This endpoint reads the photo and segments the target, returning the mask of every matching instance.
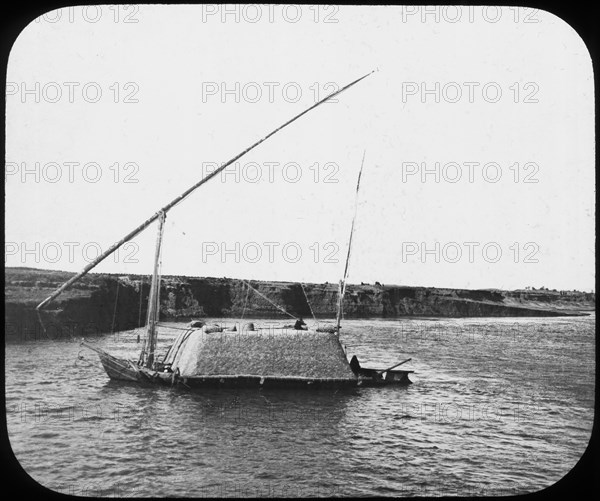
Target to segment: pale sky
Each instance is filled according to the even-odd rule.
[[[235,6],[143,5],[76,7],[54,11],[28,25],[14,44],[7,69],[5,265],[76,271],[204,175],[325,95],[372,70],[378,71],[338,97],[338,102],[323,104],[252,151],[225,177],[211,180],[168,214],[164,238],[163,274],[335,283],[342,277],[354,203],[356,179],[366,150],[348,281],[442,287],[515,289],[526,286],[594,290],[595,187],[593,74],[590,55],[576,31],[555,15],[531,9],[471,7],[420,7]],[[116,256],[101,263],[94,272],[151,274],[156,228],[155,223]]]

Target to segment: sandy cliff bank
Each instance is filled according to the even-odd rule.
[[[523,290],[515,291],[448,289],[387,285],[355,285],[349,284],[344,302],[345,317],[403,317],[408,316],[471,317],[556,316],[580,314],[595,309],[595,294],[591,293],[538,290]],[[96,274],[90,274],[62,295],[43,312],[43,320],[55,329],[71,325],[74,335],[86,334],[76,330],[85,327],[97,332],[109,332],[137,327],[146,314],[146,304],[149,291],[149,276]],[[241,280],[222,278],[181,277],[164,276],[161,289],[161,318],[168,319],[199,317],[237,317],[244,313],[245,317],[277,317],[283,315],[264,299],[246,287]],[[5,319],[7,338],[32,328],[38,323],[35,306],[70,277],[73,273],[25,268],[5,268]],[[304,284],[306,297],[299,283],[285,282],[252,281],[252,286],[292,314],[311,318],[310,306],[317,318],[334,318],[337,298],[337,284]]]

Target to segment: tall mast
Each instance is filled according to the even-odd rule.
[[[287,126],[305,114],[369,76],[373,70],[322,99],[269,133],[265,136],[203,178],[169,203],[120,240],[107,249],[107,250],[90,263],[80,272],[64,283],[36,307],[38,311],[54,299],[73,284],[124,244],[135,237],[153,222],[160,217],[161,213],[166,213],[172,208],[183,200],[199,187],[206,182],[217,175],[227,167],[235,162],[240,158],[273,135]]]
[[[355,208],[351,228],[348,247],[347,257],[343,276],[343,280],[340,280],[339,285],[338,299],[336,321],[336,330],[339,337],[340,327],[341,329],[341,320],[343,305],[343,298],[345,294],[346,286],[346,281],[351,251],[352,240],[354,229],[357,212],[358,202],[358,197],[361,178],[366,152],[366,150],[364,150],[360,169],[358,177],[355,195]]]
[[[166,213],[162,212],[159,217],[159,225],[155,252],[154,265],[152,280],[149,299],[147,321],[147,333],[143,348],[140,354],[139,364],[151,369],[154,363],[154,357],[157,341],[157,334],[156,325],[159,319],[160,291],[160,262],[163,232],[164,232],[164,224],[166,217]]]
[[[339,337],[339,333],[341,326],[341,320],[343,301],[343,282],[341,279],[338,284],[338,299],[337,303],[336,326],[336,331]]]

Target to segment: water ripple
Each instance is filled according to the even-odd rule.
[[[346,321],[342,340],[350,355],[357,353],[362,363],[383,366],[412,356],[413,386],[402,388],[365,388],[348,392],[246,391],[231,390],[196,393],[164,388],[143,388],[108,381],[96,357],[73,342],[53,341],[6,345],[6,404],[9,435],[14,452],[25,469],[44,486],[75,495],[137,497],[158,496],[288,497],[373,496],[510,495],[540,490],[563,477],[582,455],[590,438],[595,398],[594,317],[555,319],[458,319],[354,320]],[[138,348],[134,332],[96,339],[98,346],[124,356],[136,358]]]

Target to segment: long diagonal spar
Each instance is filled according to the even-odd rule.
[[[83,270],[63,284],[47,298],[36,307],[38,311],[68,288],[121,246],[136,236],[158,218],[183,200],[199,187],[217,175],[227,167],[260,144],[302,116],[330,99],[346,90],[373,73],[373,70],[371,72],[359,78],[343,87],[319,101],[283,124],[253,144],[209,174],[162,208],[140,225],[120,240],[114,244],[94,260],[87,265]]]

